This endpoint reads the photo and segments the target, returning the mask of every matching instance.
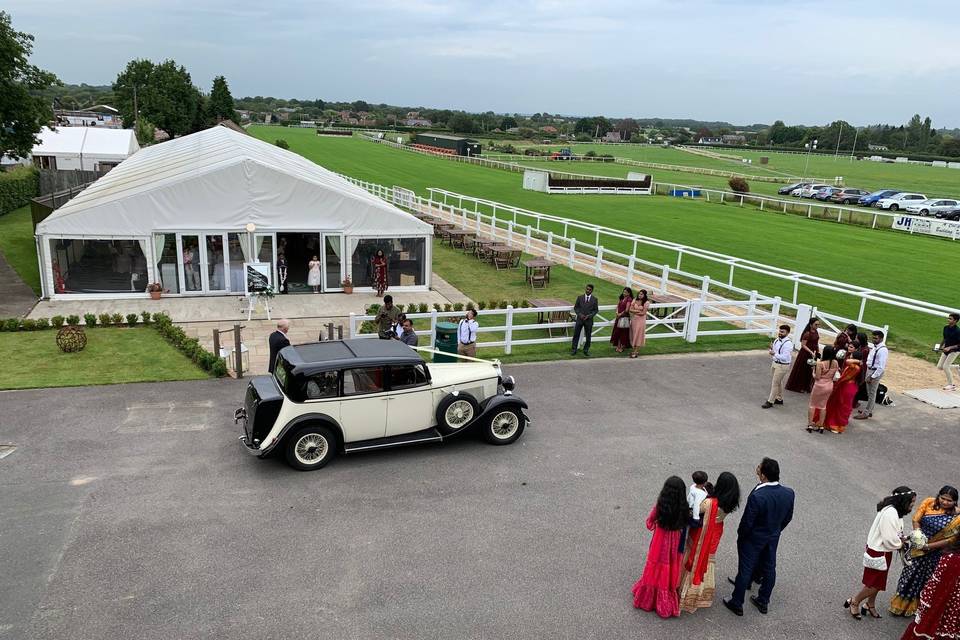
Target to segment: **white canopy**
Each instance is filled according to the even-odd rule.
[[[59,127],[55,129],[44,127],[38,135],[40,143],[32,149],[32,155],[55,156],[62,158],[87,158],[102,161],[123,161],[137,152],[140,148],[133,131],[125,129],[112,129],[101,127]]]
[[[157,232],[204,230],[243,230],[248,223],[254,223],[258,230],[315,231],[332,230],[355,236],[388,237],[431,236],[432,227],[326,169],[294,153],[223,127],[218,126],[141,150],[114,169],[36,226],[38,235],[96,238],[141,237]]]

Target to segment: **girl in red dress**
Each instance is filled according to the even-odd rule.
[[[682,561],[680,547],[681,537],[689,518],[689,508],[686,497],[686,486],[682,479],[672,475],[666,481],[657,500],[646,521],[647,528],[653,532],[646,562],[641,578],[633,585],[634,607],[655,612],[663,618],[680,616],[678,591]]]
[[[387,260],[383,251],[378,249],[373,259],[374,285],[378,296],[382,296],[388,287],[387,282]]]

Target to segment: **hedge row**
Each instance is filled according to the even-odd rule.
[[[218,377],[226,376],[227,372],[225,361],[202,347],[197,339],[188,337],[181,328],[173,324],[169,316],[162,312],[153,314],[144,310],[139,314],[84,314],[83,319],[85,327],[106,326],[134,326],[138,324],[151,324],[169,342],[203,369]],[[45,330],[53,328],[58,329],[65,325],[79,325],[81,318],[76,315],[62,316],[58,315],[51,318],[27,319],[12,318],[0,320],[0,331],[8,332]]]
[[[39,172],[33,167],[19,166],[5,172],[0,172],[0,216],[28,204],[31,199],[39,195]]]

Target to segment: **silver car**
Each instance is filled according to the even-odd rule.
[[[934,215],[956,209],[960,204],[957,200],[949,199],[935,199],[931,198],[905,207],[905,212],[925,216]]]

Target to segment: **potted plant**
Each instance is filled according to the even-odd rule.
[[[146,290],[150,295],[151,299],[155,300],[160,299],[161,295],[164,291],[162,284],[158,282],[147,284]]]
[[[353,284],[351,280],[350,276],[346,276],[342,282],[342,286],[345,294],[353,294]]]

